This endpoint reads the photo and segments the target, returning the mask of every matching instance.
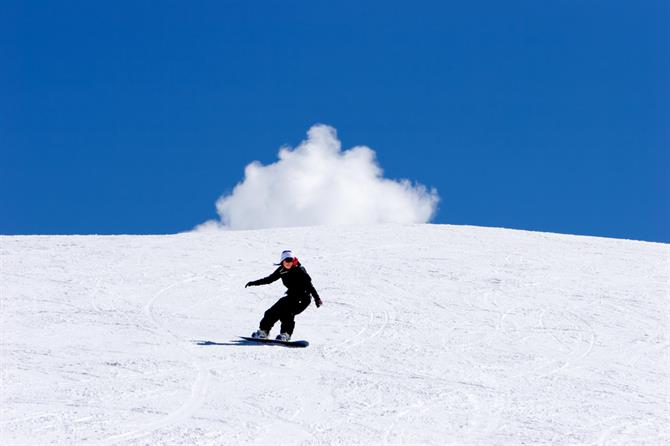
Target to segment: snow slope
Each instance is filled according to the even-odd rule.
[[[445,225],[321,227],[153,236],[42,236],[0,237],[2,310],[0,444],[125,445],[318,444],[599,445],[670,444],[669,245],[621,240]],[[263,312],[284,292],[281,283],[244,290],[245,282],[270,274],[280,250],[293,248],[310,273],[325,303],[318,311],[312,304],[298,319],[294,338],[310,340],[308,349],[239,345],[231,341],[254,330]]]

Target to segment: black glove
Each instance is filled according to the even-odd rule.
[[[323,303],[320,297],[316,296],[315,298],[314,296],[314,301],[317,308],[319,308],[322,304]]]
[[[245,288],[250,287],[248,286],[253,286],[253,282],[251,281],[249,282],[245,285]]]

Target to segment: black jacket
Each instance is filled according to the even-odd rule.
[[[293,297],[302,297],[310,294],[315,300],[319,298],[318,294],[311,282],[311,279],[304,267],[300,265],[296,265],[289,269],[287,269],[282,266],[278,268],[270,275],[264,278],[255,281],[249,282],[249,285],[254,286],[269,284],[281,279],[283,283],[287,288],[286,295]]]

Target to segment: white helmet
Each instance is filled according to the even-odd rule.
[[[283,261],[288,259],[291,260],[295,258],[295,257],[292,252],[293,251],[288,250],[284,250],[281,254],[279,263],[275,264],[276,265],[280,265],[284,262]]]

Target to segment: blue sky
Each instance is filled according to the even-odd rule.
[[[360,144],[373,148],[387,178],[408,178],[438,189],[442,201],[433,222],[503,227],[670,242],[670,4],[666,1],[613,1],[334,2],[284,1],[122,2],[1,2],[0,7],[0,234],[139,233],[175,233],[216,217],[215,200],[243,179],[243,167],[251,161],[274,162],[280,144],[298,145],[311,125],[321,122],[336,127],[345,149]]]

